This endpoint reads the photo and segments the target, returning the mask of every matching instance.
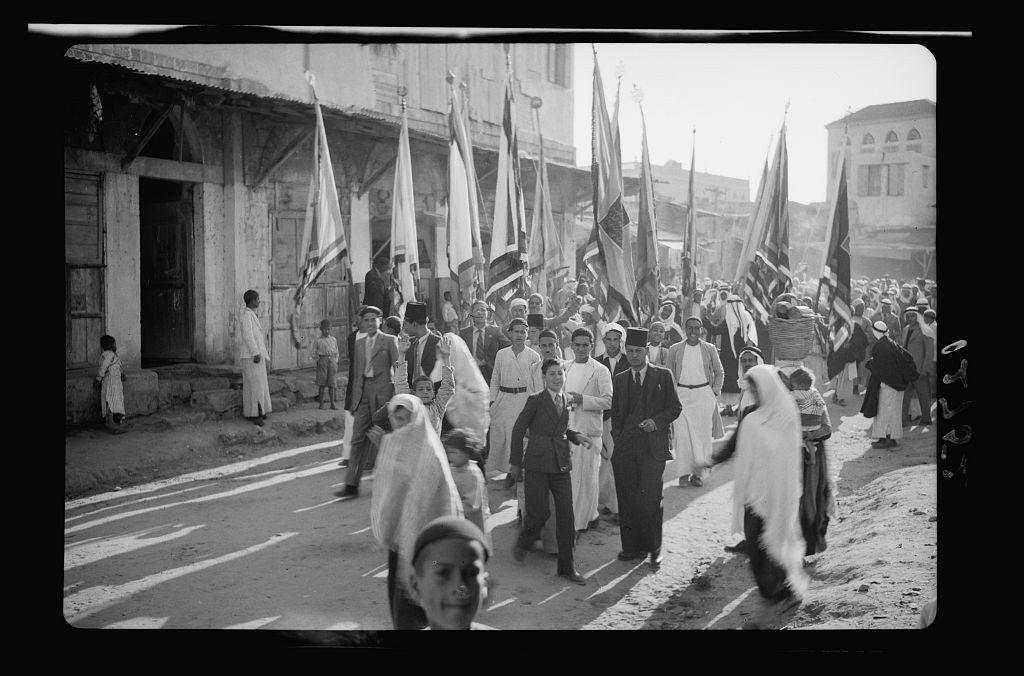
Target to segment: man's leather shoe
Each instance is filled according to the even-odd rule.
[[[349,500],[358,497],[359,493],[358,489],[354,487],[346,485],[344,488],[334,491],[333,495],[340,498],[343,500]]]
[[[732,553],[747,553],[747,544],[745,539],[734,545],[728,545],[724,547],[725,551]]]
[[[586,585],[586,579],[577,571],[573,570],[573,571],[566,573],[558,573],[559,576],[579,585]]]
[[[702,487],[703,485],[702,479],[696,475],[691,475],[690,480],[690,485],[696,487]]]
[[[660,549],[650,552],[650,562],[651,566],[656,568],[660,566],[663,561],[663,555]]]
[[[526,548],[522,547],[518,540],[514,543],[513,552],[513,557],[516,562],[521,562],[525,559],[527,551]]]
[[[621,551],[617,556],[618,560],[627,561],[637,560],[645,558],[645,553],[641,552],[631,552]]]

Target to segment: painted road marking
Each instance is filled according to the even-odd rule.
[[[157,500],[165,499],[176,495],[201,489],[206,486],[200,485],[158,495],[160,496],[152,496],[129,501],[115,505],[111,505],[88,512],[64,518],[67,523],[103,512],[135,504]]]
[[[187,535],[206,526],[202,525],[186,527],[181,523],[173,526],[157,526],[130,534],[101,539],[100,541],[83,544],[65,545],[64,568],[65,572],[77,567],[93,563],[112,556],[137,550],[145,547],[170,541]],[[165,535],[154,537],[148,537],[153,533],[167,528],[178,529]]]
[[[282,459],[308,452],[342,445],[342,441],[331,441],[286,450],[262,457],[205,470],[198,471],[159,481],[131,487],[115,492],[109,492],[65,502],[65,511],[92,504],[120,498],[129,495],[145,494],[171,486],[195,481],[221,478]]]
[[[171,569],[133,581],[118,585],[102,585],[88,588],[66,597],[63,603],[64,618],[72,624],[128,598],[138,593],[146,591],[162,583],[224,563],[235,560],[282,542],[298,534],[297,532],[287,532],[274,535],[267,541],[236,552]]]
[[[309,507],[301,508],[294,510],[293,509],[293,513],[300,513],[313,510],[327,505],[333,504],[339,501],[336,497],[329,500]]]
[[[274,616],[272,617],[262,618],[225,627],[223,629],[257,629],[281,618],[281,616]]]
[[[257,483],[222,492],[182,501],[124,512],[66,528],[64,533],[69,534],[115,521],[159,510],[190,504],[195,504],[227,498],[301,478],[332,471],[331,465],[324,465],[285,475],[276,476]]]
[[[726,605],[719,614],[710,621],[703,629],[708,629],[721,619],[728,615],[754,591],[758,588],[756,586],[748,589],[735,599]]]

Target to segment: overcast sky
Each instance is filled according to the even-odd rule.
[[[696,127],[696,170],[749,180],[752,200],[768,149],[776,143],[788,100],[790,106],[786,118],[790,200],[803,203],[825,201],[826,189],[827,135],[825,125],[869,105],[918,99],[936,100],[936,60],[924,46],[904,44],[735,44],[663,43],[597,43],[596,49],[610,115],[614,105],[618,68],[622,71],[619,125],[623,162],[640,160],[642,131],[639,110],[631,95],[634,84],[642,90],[651,162],[658,165],[675,159],[688,169],[693,141],[692,129]],[[575,129],[577,165],[590,165],[593,51],[590,43],[574,45]]]

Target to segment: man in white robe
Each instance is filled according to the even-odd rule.
[[[272,411],[267,373],[267,366],[270,356],[265,343],[263,328],[256,311],[260,304],[259,294],[254,290],[247,290],[243,296],[246,308],[241,317],[239,357],[243,376],[242,397],[243,416],[250,419],[259,426],[263,426],[268,413]]]
[[[594,340],[588,329],[577,329],[572,336],[572,343],[575,359],[565,365],[565,385],[570,413],[570,428],[589,438],[592,445],[589,450],[574,444],[570,445],[572,456],[571,480],[576,532],[582,531],[595,525],[599,517],[598,506],[603,428],[603,411],[611,409],[612,399],[612,381],[610,371],[590,355],[590,345]]]
[[[711,461],[714,421],[717,405],[716,400],[721,391],[724,379],[724,370],[716,348],[711,344],[700,339],[702,323],[698,317],[689,317],[684,324],[686,340],[670,347],[667,366],[672,373],[682,410],[681,414],[673,422],[674,445],[680,486],[702,486],[702,478]]]
[[[491,422],[489,436],[490,449],[487,461],[488,472],[492,471],[506,473],[510,471],[509,462],[513,427],[529,396],[543,387],[536,380],[536,366],[541,360],[539,353],[525,346],[528,330],[527,321],[515,317],[509,324],[508,328],[512,342],[511,346],[498,350],[490,383],[490,412]],[[515,480],[509,475],[502,486],[507,489],[515,487]]]

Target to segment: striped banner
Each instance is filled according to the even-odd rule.
[[[636,287],[632,250],[627,230],[629,219],[622,205],[621,161],[616,152],[616,146],[607,111],[599,68],[595,53],[594,66],[592,123],[592,177],[594,189],[593,201],[595,225],[582,258],[595,278],[595,291],[602,291],[606,302],[603,318],[611,322],[622,313],[631,321],[635,322],[636,313],[632,305]]]
[[[526,291],[527,286],[526,272],[528,268],[526,241],[524,200],[521,183],[520,165],[515,117],[515,103],[511,69],[505,87],[504,108],[499,151],[494,217],[491,235],[488,299],[491,303],[505,302],[518,292]]]
[[[639,310],[645,317],[652,317],[657,313],[660,287],[660,270],[658,261],[657,226],[652,174],[649,155],[645,120],[641,104],[640,109],[642,124],[642,157],[637,239],[637,262],[636,269],[641,278],[637,280],[636,301]]]
[[[788,163],[788,155],[786,147],[785,126],[782,127],[774,163],[764,199],[765,237],[758,248],[748,269],[744,285],[744,295],[756,317],[764,324],[768,323],[770,308],[774,299],[792,289],[792,282],[789,261]]]
[[[852,334],[853,327],[852,314],[850,307],[850,267],[851,261],[847,185],[845,161],[840,157],[843,165],[839,173],[836,201],[832,213],[829,228],[829,244],[824,266],[817,293],[818,301],[822,299],[824,292],[824,300],[829,309],[828,317],[829,335],[829,353],[841,349]]]
[[[472,148],[466,127],[461,99],[454,83],[454,76],[449,73],[449,81],[451,97],[448,117],[449,127],[449,148],[447,226],[449,267],[454,281],[458,286],[460,301],[464,313],[468,313],[473,302],[477,298],[482,286],[482,275],[481,270],[483,262],[479,223],[479,208],[476,177],[472,161]]]

